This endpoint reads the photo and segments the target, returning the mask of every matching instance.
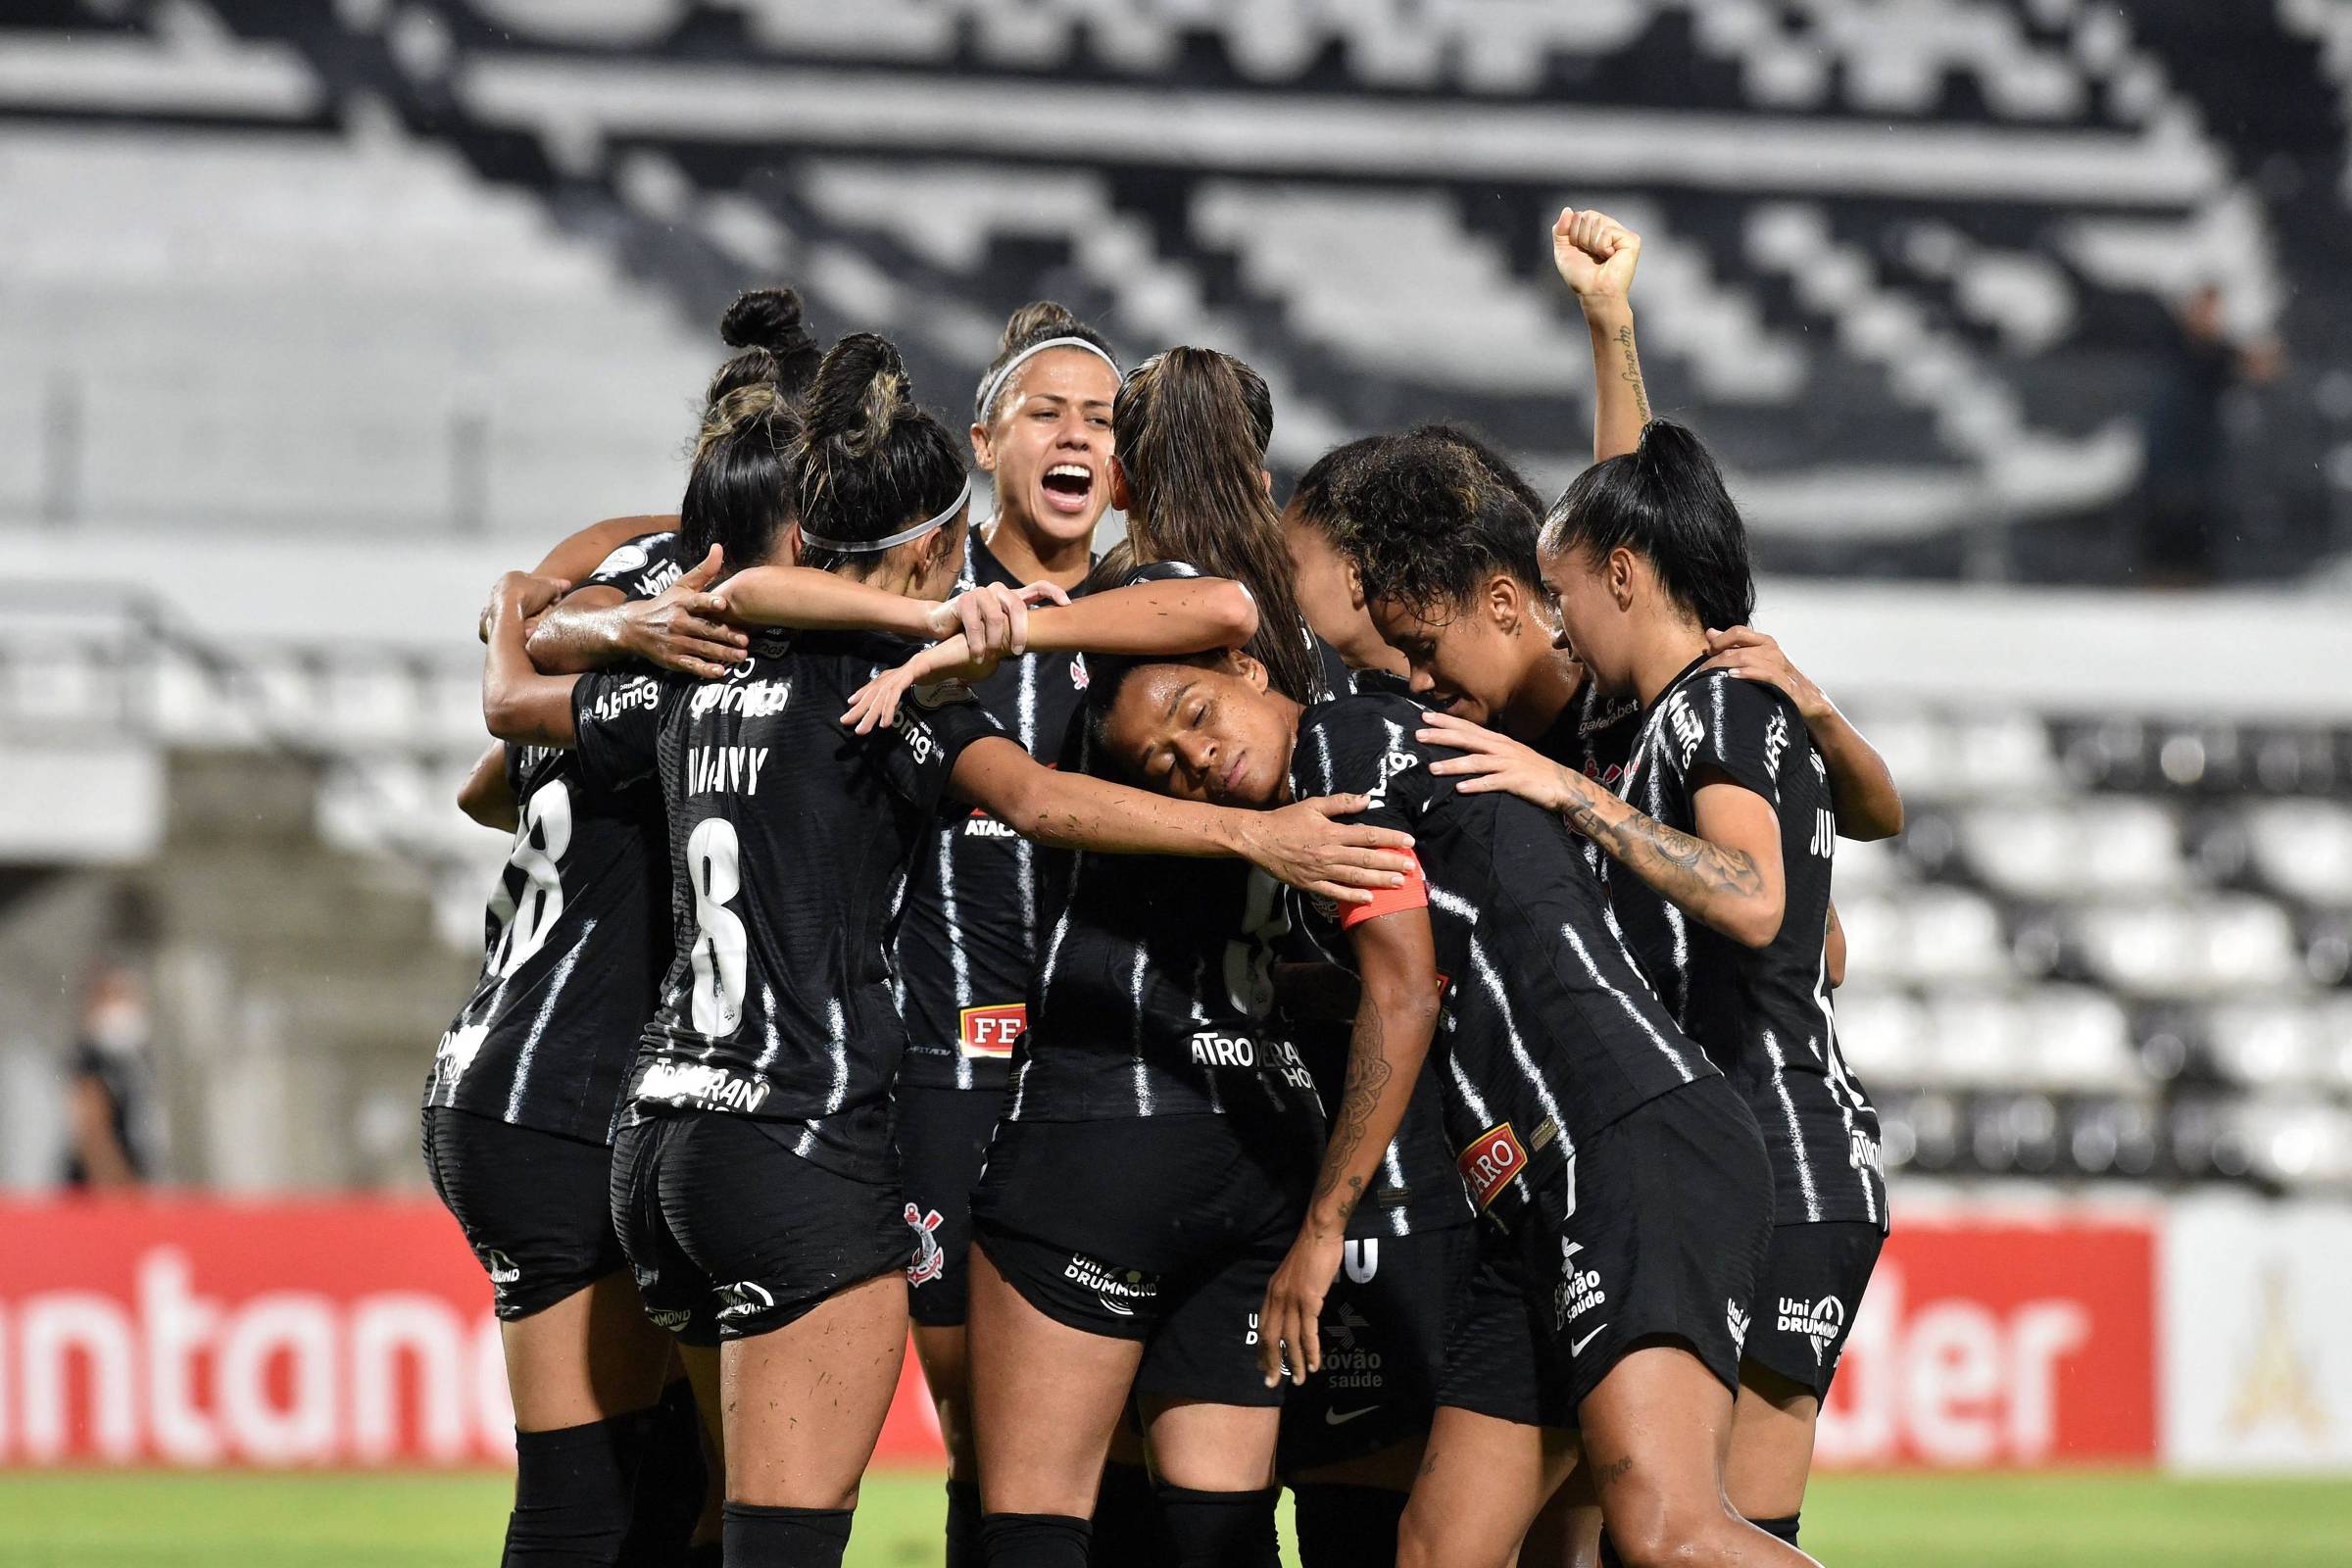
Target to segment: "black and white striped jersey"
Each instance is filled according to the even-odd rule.
[[[1700,667],[1694,661],[1650,707],[1619,791],[1631,805],[1669,827],[1694,833],[1693,794],[1706,775],[1719,774],[1768,800],[1778,814],[1786,891],[1785,914],[1778,937],[1764,950],[1749,949],[1702,925],[1613,862],[1602,861],[1603,879],[1628,945],[1686,1032],[1701,1043],[1744,1096],[1763,1133],[1775,1171],[1777,1223],[1858,1221],[1887,1224],[1878,1116],[1840,1053],[1825,956],[1836,826],[1826,767],[1793,702],[1770,686]]]
[[[1054,913],[1030,991],[1028,1032],[1015,1057],[1004,1116],[1011,1120],[1083,1121],[1183,1113],[1270,1114],[1306,1129],[1321,1125],[1313,1083],[1274,1007],[1272,966],[1292,918],[1282,885],[1243,861],[1221,858],[1046,852],[1047,903]],[[1087,715],[1074,715],[1056,765],[1108,777],[1116,772],[1097,752]],[[1188,564],[1163,562],[1131,569],[1114,586],[1201,574]]]
[[[1028,992],[1042,943],[1039,848],[983,809],[952,807],[938,817],[910,868],[895,949],[902,1009],[909,1035],[900,1082],[918,1087],[1002,1091],[1008,1081],[1011,1051],[1026,1026]],[[1083,699],[1086,677],[1083,660],[1070,654],[1033,654],[1003,662],[992,676],[970,688],[981,706],[1041,763],[1054,762]],[[970,541],[958,591],[984,584],[1021,586],[975,535]]]
[[[1406,1235],[1465,1223],[1475,1218],[1453,1160],[1443,1118],[1442,1091],[1434,1053],[1395,1138],[1383,1156],[1377,1181],[1351,1215],[1347,1234],[1349,1241]],[[1348,1023],[1299,1019],[1291,1023],[1292,1035],[1315,1082],[1327,1122],[1337,1110],[1344,1088],[1352,1026]],[[1287,893],[1298,911],[1279,955],[1283,961],[1350,964],[1351,956],[1332,923],[1312,917],[1303,894]],[[1382,670],[1349,670],[1334,654],[1326,663],[1326,677],[1337,693],[1406,695],[1406,682]]]
[[[439,1043],[423,1094],[426,1106],[449,1106],[573,1138],[609,1142],[620,1090],[670,957],[667,832],[658,789],[648,782],[612,790],[586,779],[569,752],[513,746],[506,748],[507,774],[522,820],[486,910],[484,962],[473,993]],[[656,597],[683,570],[674,531],[640,536],[615,549],[580,586],[613,587],[632,600]]]
[[[887,1100],[906,1038],[892,990],[887,944],[896,886],[923,839],[963,748],[1003,731],[966,694],[953,690],[903,708],[896,726],[861,737],[839,722],[853,693],[881,669],[916,652],[910,644],[857,634],[762,633],[727,679],[708,682],[671,674],[585,676],[572,694],[581,771],[612,787],[658,777],[669,823],[676,954],[629,1075],[630,1117],[680,1109],[727,1112],[801,1127],[790,1146],[811,1160],[863,1180],[888,1178]]]
[[[1374,802],[1360,819],[1412,833],[1423,880],[1339,917],[1348,923],[1426,904],[1446,999],[1433,1054],[1438,1061],[1446,1124],[1460,1176],[1480,1209],[1508,1217],[1571,1160],[1577,1144],[1657,1097],[1718,1070],[1670,1019],[1609,928],[1605,897],[1560,819],[1506,793],[1463,794],[1427,764],[1445,753],[1414,738],[1425,709],[1409,698],[1374,694],[1318,705],[1303,714],[1290,769],[1295,790],[1302,795],[1353,790]]]

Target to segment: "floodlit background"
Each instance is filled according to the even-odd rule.
[[[1806,1534],[1832,1563],[2333,1563],[2352,1535],[2352,2],[2320,0],[12,0],[0,8],[0,1563],[490,1561],[508,1418],[478,1274],[423,1187],[414,1138],[423,1069],[478,960],[481,904],[506,848],[452,803],[481,737],[472,615],[493,576],[598,517],[672,510],[718,309],[746,284],[796,285],[821,333],[882,329],[906,348],[920,396],[957,425],[1009,308],[1057,297],[1135,356],[1189,340],[1244,355],[1275,387],[1277,486],[1336,441],[1440,416],[1480,425],[1554,490],[1590,441],[1590,351],[1544,236],[1561,206],[1601,207],[1646,238],[1636,299],[1651,394],[1726,459],[1768,573],[1758,615],[1886,752],[1912,808],[1900,843],[1839,849],[1836,893],[1853,947],[1840,1029],[1885,1113],[1899,1225],[1823,1430],[1826,1464]],[[910,1389],[858,1536],[870,1563],[936,1561],[934,1440]]]

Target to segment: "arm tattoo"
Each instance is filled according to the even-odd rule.
[[[1642,421],[1645,425],[1651,418],[1651,413],[1639,364],[1632,325],[1626,324],[1619,327],[1615,338],[1624,355],[1624,366],[1620,377],[1631,386]]]
[[[1318,1201],[1335,1197],[1342,1223],[1351,1216],[1364,1192],[1365,1178],[1348,1174],[1348,1168],[1366,1140],[1368,1124],[1394,1072],[1382,1052],[1386,1030],[1376,1000],[1366,994],[1359,1004],[1341,1104],[1335,1118],[1314,1198]]]
[[[1613,797],[1572,804],[1567,812],[1569,823],[1668,900],[1690,909],[1718,898],[1745,899],[1763,891],[1762,875],[1749,854],[1724,850],[1703,839],[1667,827]],[[1603,805],[1616,807],[1623,814],[1612,823],[1602,813]]]

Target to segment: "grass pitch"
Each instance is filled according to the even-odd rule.
[[[2152,1476],[2089,1474],[2007,1477],[1833,1477],[1817,1481],[1805,1511],[1804,1544],[1832,1568],[2316,1568],[2352,1563],[2352,1482],[2168,1480]],[[346,1568],[493,1568],[509,1494],[504,1478],[481,1476],[16,1473],[0,1475],[0,1568],[290,1568],[330,1562]],[[938,1536],[945,1498],[930,1475],[881,1474],[868,1480],[849,1553],[850,1568],[926,1568],[941,1561]]]

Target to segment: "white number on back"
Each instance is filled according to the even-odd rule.
[[[687,844],[687,869],[695,897],[697,933],[690,956],[693,974],[692,1021],[696,1032],[714,1037],[730,1035],[740,1026],[746,983],[747,937],[742,919],[726,906],[741,892],[738,835],[731,821],[712,817],[695,826]]]
[[[515,895],[491,970],[502,978],[511,975],[544,947],[565,905],[557,864],[567,851],[572,832],[572,804],[564,780],[549,780],[528,798],[508,865],[522,873],[522,885]],[[502,885],[499,905],[507,903],[508,889]]]

